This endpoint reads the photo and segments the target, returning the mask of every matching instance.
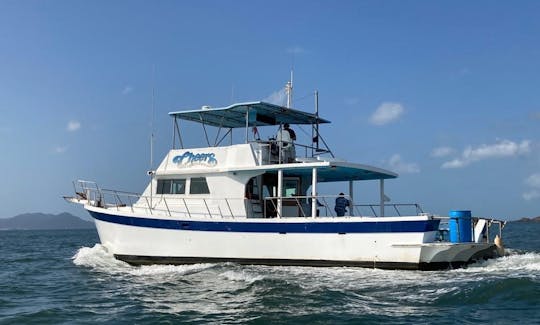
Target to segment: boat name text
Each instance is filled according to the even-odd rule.
[[[182,167],[188,167],[196,165],[207,166],[211,167],[216,166],[218,162],[216,158],[214,153],[199,153],[195,154],[189,151],[176,156],[172,159],[173,163],[174,163]]]

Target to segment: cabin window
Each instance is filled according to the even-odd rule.
[[[170,192],[172,180],[158,180],[157,185],[156,193],[159,194],[169,194]]]
[[[299,194],[300,183],[300,179],[295,177],[286,177],[284,178],[283,189],[283,196],[286,197],[290,197],[295,196]]]
[[[156,193],[159,194],[183,194],[185,193],[186,181],[185,179],[161,179],[163,180],[158,180],[157,185]]]
[[[174,194],[185,194],[186,182],[186,180],[184,179],[175,179],[173,180],[172,181],[172,189],[171,193]]]
[[[190,194],[208,194],[210,193],[206,180],[206,178],[202,177],[198,178],[191,178],[190,187]]]

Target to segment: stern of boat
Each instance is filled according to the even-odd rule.
[[[441,223],[436,241],[432,242],[424,243],[420,246],[420,268],[425,269],[436,269],[443,265],[454,267],[461,267],[475,262],[504,256],[504,249],[502,241],[502,232],[505,225],[506,221],[499,220],[491,218],[471,217],[464,223],[451,213],[450,217],[440,217]]]

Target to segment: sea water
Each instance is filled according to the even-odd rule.
[[[488,323],[493,324],[540,324],[540,224],[522,223],[510,223],[504,230],[508,256],[471,265],[467,268],[441,271],[423,271],[383,270],[346,267],[296,267],[244,266],[232,263],[204,264],[177,266],[166,265],[134,267],[117,260],[100,244],[95,230],[22,231],[0,231],[0,324],[91,324],[102,323],[117,324],[196,323],[237,324],[302,324],[377,324],[381,323],[418,324]]]

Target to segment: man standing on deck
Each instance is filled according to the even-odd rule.
[[[284,125],[284,129],[289,133],[291,141],[296,141],[296,135],[293,129],[291,129],[288,123],[285,123]]]
[[[277,140],[280,144],[282,149],[282,158],[285,163],[293,162],[296,156],[294,142],[296,139],[296,135],[294,131],[290,127],[288,123],[285,123],[282,130],[278,133]]]
[[[346,198],[344,197],[344,193],[340,193],[338,197],[336,198],[335,207],[335,211],[338,217],[340,217],[344,216],[347,211],[347,207],[351,206],[350,205],[350,201]]]

